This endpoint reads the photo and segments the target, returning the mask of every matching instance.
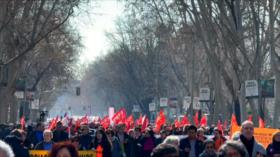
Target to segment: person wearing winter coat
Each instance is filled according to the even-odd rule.
[[[274,133],[272,139],[272,143],[269,144],[266,150],[267,154],[268,157],[279,157],[280,155],[280,131],[278,131]]]
[[[52,142],[53,134],[51,130],[46,130],[43,132],[43,136],[44,140],[43,141],[38,143],[35,147],[35,150],[51,150],[53,145],[54,145],[54,144],[53,140]]]
[[[13,130],[10,134],[10,135],[7,136],[4,141],[11,146],[12,149],[15,155],[15,157],[29,157],[29,153],[28,149],[23,146],[23,137],[22,135],[24,131],[19,129],[17,129]]]
[[[112,146],[112,157],[124,157],[124,153],[123,155],[122,150],[120,142],[116,136],[115,135],[114,131],[112,130],[107,130],[106,133],[110,142],[111,142]]]
[[[217,154],[215,150],[215,142],[213,140],[209,139],[207,140],[205,140],[204,143],[204,151],[198,156],[201,157],[217,157]]]

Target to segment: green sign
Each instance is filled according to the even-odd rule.
[[[271,80],[262,80],[260,81],[261,87],[261,93],[262,97],[274,97],[274,92],[275,80],[273,79]]]

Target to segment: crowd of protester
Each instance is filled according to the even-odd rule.
[[[18,127],[1,125],[0,128],[0,157],[29,157],[29,150],[48,150],[50,153],[50,157],[78,157],[77,150],[96,150],[99,146],[103,149],[102,153],[103,157],[219,157],[280,157],[280,131],[274,134],[271,142],[266,149],[259,143],[255,140],[253,123],[249,121],[242,122],[240,133],[233,138],[226,137],[223,131],[213,127],[209,128],[198,128],[193,125],[187,125],[179,128],[164,126],[157,134],[151,124],[144,130],[140,127],[136,127],[127,131],[125,125],[121,124],[104,129],[101,125],[95,124],[83,124],[78,128],[74,126],[68,129],[58,122],[53,130],[45,129],[44,123],[38,123],[35,127],[29,126],[23,130]]]

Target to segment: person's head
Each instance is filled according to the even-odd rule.
[[[145,131],[145,132],[144,136],[147,137],[154,137],[154,133],[152,129],[147,128]]]
[[[19,129],[15,129],[13,130],[12,130],[10,134],[18,138],[19,140],[20,138],[20,141],[23,141],[21,142],[25,141],[26,137],[26,132],[25,134],[24,130]]]
[[[134,130],[132,129],[131,128],[128,132],[128,135],[132,138],[136,137],[135,136]]]
[[[4,141],[0,140],[0,157],[14,157],[15,156],[13,152],[11,147],[6,143]]]
[[[80,129],[81,131],[82,136],[83,135],[87,135],[89,133],[89,129],[88,125],[83,124],[85,125],[81,125]]]
[[[179,157],[179,152],[177,148],[176,147],[176,146],[169,144],[162,144],[158,145],[153,151],[152,150],[151,157]]]
[[[141,132],[141,128],[140,127],[136,127],[135,129],[134,127],[134,133],[136,138],[140,137],[142,133]]]
[[[183,134],[187,135],[188,133],[188,127],[191,125],[184,125],[183,128]]]
[[[241,133],[245,138],[249,140],[252,139],[252,138],[254,134],[254,126],[252,122],[247,120],[248,121],[244,121],[241,126]]]
[[[78,157],[78,152],[74,145],[69,142],[61,142],[63,143],[58,143],[54,144],[52,148],[50,153],[50,157]]]
[[[160,133],[160,137],[161,139],[165,139],[167,136],[167,132],[165,130],[161,130]]]
[[[222,136],[222,132],[223,131],[219,130],[216,126],[213,131],[215,139],[216,138],[220,138]]]
[[[241,142],[237,141],[228,141],[220,147],[219,152],[219,157],[248,157],[248,154],[245,147]]]
[[[36,130],[39,131],[44,131],[44,125],[42,123],[38,122],[36,125]]]
[[[204,149],[207,154],[211,154],[215,153],[215,142],[213,140],[207,139],[209,140],[205,140],[204,143]]]
[[[187,130],[188,134],[188,137],[191,139],[196,139],[197,135],[197,130],[196,126],[192,125],[190,126],[189,126]]]
[[[56,126],[56,130],[62,131],[64,129],[63,126],[62,122],[60,121],[58,122],[57,122]]]
[[[53,136],[53,134],[51,130],[45,129],[47,130],[44,130],[43,134],[44,142],[50,142],[52,140]]]
[[[115,136],[115,134],[113,130],[112,129],[108,129],[107,131],[106,129],[106,134],[109,140],[112,141],[114,136]]]
[[[275,142],[280,142],[280,131],[278,131],[274,133],[272,137],[272,141]]]
[[[204,129],[203,128],[199,128],[198,130],[197,128],[197,136],[200,137],[204,136]]]
[[[96,140],[104,142],[108,141],[108,138],[104,130],[100,129],[99,128],[96,132]]]
[[[177,147],[179,146],[179,141],[180,141],[179,137],[174,135],[169,135],[171,136],[167,136],[163,142],[163,144],[169,144],[173,145]]]
[[[79,150],[79,136],[74,136],[70,138],[71,143],[74,145],[77,150]]]

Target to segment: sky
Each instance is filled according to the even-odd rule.
[[[107,52],[110,47],[108,40],[105,35],[105,32],[114,32],[115,28],[115,23],[116,19],[120,16],[123,10],[123,5],[115,0],[92,0],[90,4],[85,7],[85,10],[89,13],[85,14],[81,14],[77,17],[74,20],[76,26],[79,31],[82,38],[82,43],[84,47],[81,53],[80,60],[82,63],[86,63],[94,61],[98,57],[103,55]]]

